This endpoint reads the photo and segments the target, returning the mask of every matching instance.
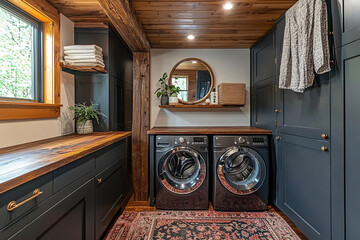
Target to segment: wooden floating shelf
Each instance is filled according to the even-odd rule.
[[[105,73],[107,72],[105,68],[104,67],[96,66],[75,66],[69,65],[62,63],[60,63],[60,64],[64,71],[69,72],[68,70],[72,71],[87,72],[92,72]],[[71,71],[70,73],[72,73]]]
[[[162,105],[158,106],[161,108],[170,109],[222,109],[239,108],[244,106],[242,105],[236,105],[238,106],[230,105],[232,106],[228,105],[193,105],[179,104],[177,105]]]

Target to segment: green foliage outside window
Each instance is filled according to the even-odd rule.
[[[33,25],[13,14],[1,7],[0,8],[0,97],[15,98],[34,99],[34,83],[32,74],[33,54]]]

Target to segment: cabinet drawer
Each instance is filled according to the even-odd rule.
[[[0,229],[12,222],[18,219],[22,216],[34,209],[41,203],[47,199],[52,195],[52,174],[47,174],[22,185],[4,193],[0,197]],[[14,200],[19,206],[14,209],[15,210],[9,211],[7,210],[8,204]],[[41,192],[34,196],[34,192],[37,189]],[[21,203],[25,203],[21,205]]]
[[[126,139],[124,139],[116,143],[97,152],[96,159],[96,168],[100,170],[102,170],[109,166],[113,164],[117,161],[126,157]]]
[[[121,206],[121,201],[123,198],[123,188],[122,173],[122,169],[121,162],[117,162],[111,166],[106,169],[95,177],[95,182],[97,185],[95,190],[96,208],[95,212],[96,224],[96,239],[100,239],[101,236],[104,232],[114,217]]]
[[[93,178],[68,195],[63,196],[52,206],[28,224],[20,229],[8,239],[15,240],[37,240],[41,239],[56,240],[62,240],[66,239],[77,240],[94,240],[94,230],[93,226],[94,220],[94,214],[93,210],[94,206],[94,200],[93,195],[94,191],[93,184]]]
[[[59,169],[55,171],[54,172],[54,193],[58,192],[58,191],[67,186],[79,178],[94,170],[95,168],[95,159],[93,155],[90,155],[76,161]]]

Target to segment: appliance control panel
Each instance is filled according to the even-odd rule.
[[[268,145],[268,137],[266,136],[260,135],[256,135],[232,136],[227,135],[223,136],[214,136],[214,147],[218,147],[239,146],[245,146],[252,147],[250,146],[257,147],[267,147]]]
[[[156,137],[156,146],[159,147],[179,146],[204,146],[208,147],[208,137],[206,136],[177,136],[161,135]]]
[[[206,145],[208,144],[208,140],[207,136],[181,136],[177,137],[174,137],[175,141],[174,142],[175,145],[197,145],[201,146],[202,145]]]

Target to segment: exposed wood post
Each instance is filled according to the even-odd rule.
[[[133,55],[133,111],[132,134],[132,168],[134,192],[134,201],[144,201],[148,200],[148,139],[147,132],[150,126],[150,52],[134,52]]]
[[[98,0],[98,2],[110,20],[112,24],[133,52],[133,112],[132,135],[132,168],[134,192],[134,200],[139,201],[144,201],[148,200],[148,140],[147,134],[150,124],[150,105],[149,101],[150,91],[150,47],[141,24],[136,16],[135,10],[130,0]]]

